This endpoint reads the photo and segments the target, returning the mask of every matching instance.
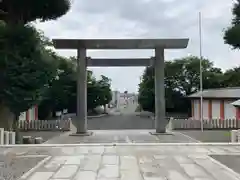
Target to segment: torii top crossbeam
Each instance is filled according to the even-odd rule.
[[[186,39],[53,39],[53,44],[56,49],[77,49],[81,48],[88,49],[153,49],[157,48],[170,49],[182,49],[187,47],[189,39],[185,38]]]

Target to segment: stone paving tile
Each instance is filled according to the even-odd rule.
[[[54,174],[53,178],[63,179],[66,178],[72,178],[77,171],[78,167],[77,165],[64,165]]]
[[[31,180],[46,180],[50,178],[54,173],[55,172],[36,172],[28,179]]]
[[[240,150],[238,151],[238,146],[201,146],[167,145],[162,146],[158,145],[154,146],[117,146],[76,146],[78,145],[70,147],[45,147],[45,150],[49,150],[52,157],[49,161],[37,168],[26,180],[57,180],[59,179],[70,180],[127,180],[131,179],[138,180],[217,180],[235,180],[240,179],[240,175],[232,172],[212,160],[209,155],[213,154],[240,154]],[[24,148],[28,152],[33,152],[33,149],[29,148]],[[58,152],[54,155],[54,151]]]

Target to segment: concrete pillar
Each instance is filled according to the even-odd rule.
[[[171,117],[167,125],[166,130],[170,132],[172,132],[173,128],[173,123],[174,119],[175,118]]]
[[[4,128],[0,128],[0,145],[4,145]]]
[[[16,132],[10,131],[9,134],[9,144],[13,144],[13,146],[16,142]]]
[[[233,143],[238,142],[238,130],[232,130],[231,133],[231,142]]]
[[[87,74],[86,53],[86,49],[78,49],[77,54],[78,58],[77,65],[77,121],[77,132],[75,133],[79,134],[83,134],[87,132]]]
[[[4,144],[7,145],[9,144],[9,132],[8,131],[4,131]]]
[[[155,58],[154,62],[155,72],[155,123],[156,133],[164,133],[166,132],[166,128],[167,122],[165,116],[165,96],[164,77],[164,49],[162,48],[156,48],[155,51]]]

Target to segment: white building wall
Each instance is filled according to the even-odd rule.
[[[35,108],[34,107],[30,109],[29,110],[29,120],[35,120]]]
[[[199,100],[193,100],[194,104],[194,117],[193,118],[197,120],[199,119]]]
[[[224,109],[225,119],[235,119],[236,117],[236,108],[232,105],[230,104],[235,101],[231,101],[227,100],[225,101],[224,102]]]
[[[118,91],[112,91],[112,99],[110,103],[115,104],[117,101],[117,105],[118,107],[120,96],[120,92]]]
[[[212,100],[212,118],[215,119],[220,119],[220,102],[222,101],[218,100]]]
[[[22,112],[19,117],[19,120],[26,120],[26,112]]]
[[[209,100],[203,100],[203,119],[209,119],[209,115],[208,108]],[[200,111],[200,113],[201,113],[201,112]]]
[[[35,107],[33,107],[28,110],[29,120],[36,120],[35,115]],[[19,115],[19,120],[27,120],[26,117],[27,119],[27,114],[26,116],[27,112],[26,110],[26,112],[22,112],[20,116]]]
[[[236,108],[232,105],[230,104],[235,101],[233,100],[224,100],[224,119],[235,119],[236,117]],[[212,100],[212,119],[218,119],[222,118],[220,116],[221,100]],[[198,100],[193,100],[194,106],[194,119],[199,120],[199,114],[201,113],[200,110],[199,105],[200,107],[200,101]],[[203,103],[203,118],[205,119],[209,119],[209,111],[208,113],[209,100],[204,100]]]

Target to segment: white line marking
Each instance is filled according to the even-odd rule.
[[[231,174],[238,178],[239,179],[240,179],[240,175],[236,172],[225,165],[220,162],[209,156],[208,155],[209,160],[210,160],[214,163],[220,166]]]
[[[25,179],[29,177],[35,170],[41,166],[51,158],[51,156],[49,156],[47,157],[41,161],[34,167],[22,175],[20,179]]]
[[[179,133],[180,134],[183,136],[184,136],[193,141],[199,143],[200,143],[202,142],[198,140],[193,138],[190,136],[180,132],[175,132],[175,134]]]

